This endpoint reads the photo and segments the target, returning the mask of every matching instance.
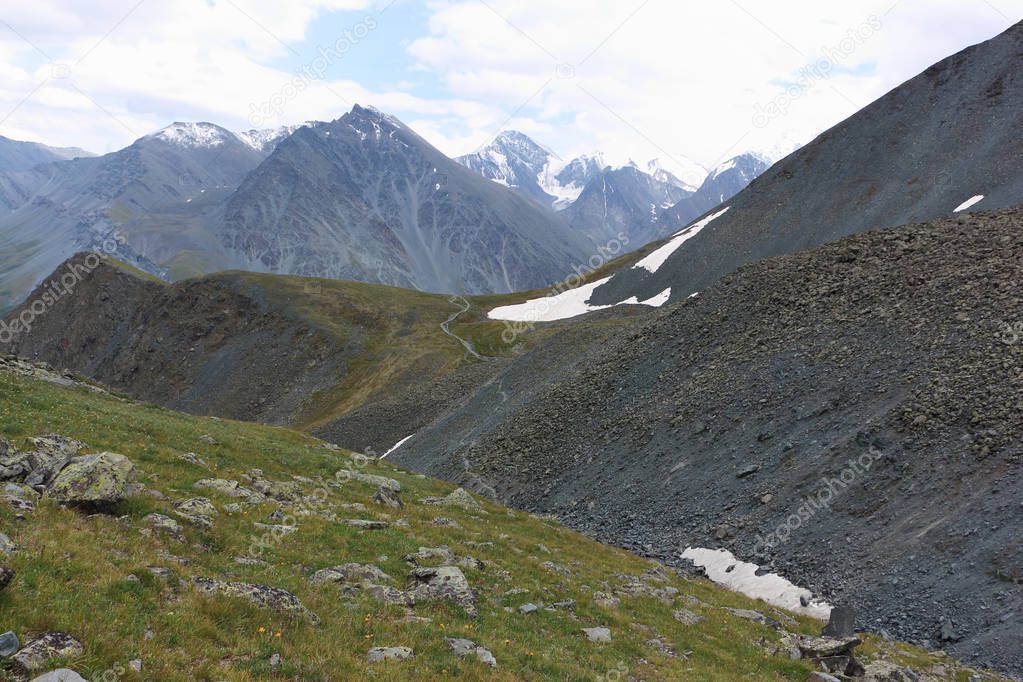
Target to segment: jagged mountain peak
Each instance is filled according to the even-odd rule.
[[[288,125],[264,129],[253,129],[238,133],[237,137],[249,146],[257,151],[268,153],[273,151],[279,143],[301,128],[319,125],[320,121],[308,121],[298,124]]]

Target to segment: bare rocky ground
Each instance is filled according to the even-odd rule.
[[[859,626],[949,651],[969,662],[1023,675],[1023,544],[1019,530],[1023,512],[1023,478],[1019,476],[1023,422],[1023,336],[1013,331],[1023,319],[1023,210],[1008,209],[859,235],[824,247],[743,267],[690,301],[637,321],[632,333],[586,346],[587,319],[538,345],[391,456],[399,464],[466,484],[522,508],[552,513],[588,534],[674,563],[685,546],[722,547],[765,565],[833,602],[853,604],[860,612]]]

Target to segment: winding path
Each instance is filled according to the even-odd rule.
[[[445,321],[440,324],[440,327],[444,333],[458,341],[471,355],[480,360],[486,359],[477,352],[471,342],[451,332],[449,328],[450,323],[466,312],[471,308],[471,304],[462,296],[452,296],[449,300],[451,303],[462,306],[460,310],[452,315]]]

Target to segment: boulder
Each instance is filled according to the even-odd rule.
[[[0,591],[2,591],[10,584],[16,573],[8,567],[0,566]]]
[[[829,620],[822,632],[822,636],[826,637],[843,638],[855,636],[855,609],[847,606],[837,606],[832,609]]]
[[[821,672],[813,672],[807,680],[807,682],[841,682],[839,679],[829,674]]]
[[[390,488],[396,492],[401,492],[401,487],[400,482],[386,477],[365,473],[348,469],[341,469],[335,474],[335,478],[338,483],[342,483],[348,480],[354,480],[379,487],[386,487]]]
[[[497,663],[492,653],[488,650],[479,646],[474,642],[470,640],[457,638],[447,638],[445,640],[454,654],[459,657],[465,657],[470,655],[474,655],[483,663],[491,667],[497,667]]]
[[[12,482],[8,482],[3,485],[0,497],[7,505],[18,511],[32,512],[35,511],[36,503],[39,498],[39,493],[32,488],[24,485]]]
[[[405,507],[399,496],[399,493],[392,488],[384,486],[382,486],[377,489],[372,498],[375,503],[388,507],[399,509]]]
[[[183,530],[182,526],[173,518],[157,513],[151,513],[142,518],[143,523],[154,530],[166,533],[177,539],[181,538]]]
[[[584,628],[582,631],[589,641],[599,643],[607,643],[611,642],[611,633],[610,629],[603,627],[598,627],[594,628]]]
[[[862,682],[918,682],[922,678],[916,672],[908,668],[903,668],[887,662],[882,661],[878,661],[867,665],[864,669],[864,676]]]
[[[61,632],[49,632],[34,640],[15,654],[12,659],[18,669],[24,673],[34,673],[46,667],[51,660],[76,658],[84,653],[83,645],[67,633]]]
[[[378,600],[385,603],[409,607],[414,606],[415,600],[413,596],[396,588],[390,586],[380,585],[368,582],[361,582],[360,587],[365,593]]]
[[[0,533],[0,555],[7,557],[14,553],[17,549],[17,547],[13,541],[4,533]]]
[[[89,682],[73,670],[62,668],[44,674],[33,679],[31,682]]]
[[[387,522],[374,520],[356,519],[350,519],[345,521],[345,524],[351,527],[368,530],[379,530],[386,529],[389,525]]]
[[[425,504],[439,506],[453,506],[462,508],[468,510],[479,510],[481,505],[466,491],[460,487],[448,495],[440,498],[434,497],[423,498],[419,501]]]
[[[704,618],[686,609],[681,609],[674,611],[673,616],[675,620],[686,626],[692,626],[697,624],[704,620]]]
[[[857,637],[836,638],[824,637],[816,638],[804,637],[799,639],[797,644],[804,657],[815,660],[830,657],[847,656],[852,655],[853,650],[863,642]]]
[[[475,607],[476,596],[470,587],[463,573],[459,568],[451,566],[421,567],[413,569],[409,577],[406,587],[407,591],[417,602],[435,600],[451,601],[461,606],[474,616],[476,612]]]
[[[353,563],[322,569],[313,574],[309,580],[314,583],[334,582],[339,583],[357,583],[365,581],[387,581],[392,578],[376,566]]]
[[[445,565],[450,565],[454,563],[456,559],[454,552],[448,546],[442,546],[435,548],[420,547],[416,553],[403,556],[404,561],[418,565],[433,560],[438,560]]]
[[[175,514],[192,525],[204,528],[212,528],[213,524],[213,517],[217,512],[216,508],[208,498],[202,497],[196,497],[183,500],[174,503],[175,510]]]
[[[21,647],[17,635],[12,631],[7,631],[0,635],[0,657],[7,657],[17,652]]]
[[[319,624],[319,618],[305,607],[295,595],[283,589],[264,585],[235,582],[224,582],[208,578],[196,577],[190,580],[196,589],[209,594],[216,594],[244,599],[260,607],[289,615],[299,616],[315,624]]]
[[[57,475],[47,493],[57,501],[65,504],[89,506],[108,505],[120,502],[128,496],[130,484],[134,481],[136,473],[135,466],[128,458],[116,453],[104,452],[75,458]]]
[[[368,662],[375,663],[390,660],[395,660],[399,661],[410,660],[414,658],[414,653],[413,649],[406,647],[377,647],[369,650],[367,657]]]

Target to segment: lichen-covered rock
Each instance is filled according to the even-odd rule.
[[[492,653],[488,650],[478,645],[474,642],[470,640],[458,638],[447,638],[445,640],[454,654],[459,657],[465,657],[470,655],[474,655],[483,663],[491,667],[497,667],[497,662]]]
[[[96,454],[74,458],[56,477],[48,490],[48,494],[59,502],[72,505],[108,505],[122,501],[128,496],[130,484],[135,480],[136,472],[134,464],[125,456],[108,451]]]
[[[73,670],[63,668],[57,670],[51,671],[33,679],[31,682],[89,682]]]
[[[377,489],[372,498],[375,503],[388,507],[401,509],[405,506],[400,498],[399,493],[392,488],[386,486],[382,486]]]
[[[407,591],[417,602],[435,600],[451,601],[465,608],[470,614],[475,615],[476,611],[475,607],[476,595],[470,587],[466,578],[459,568],[451,566],[421,567],[412,570],[406,585]]]
[[[142,518],[143,523],[149,527],[155,530],[166,533],[176,538],[180,538],[183,530],[181,525],[177,521],[170,517],[157,513],[151,513]]]
[[[922,678],[911,669],[900,667],[890,663],[882,661],[878,661],[870,664],[865,667],[863,682],[917,682]]]
[[[406,647],[377,647],[369,650],[367,657],[368,662],[375,663],[390,660],[395,660],[400,661],[409,660],[414,658],[414,653],[413,649]]]
[[[350,519],[343,522],[347,525],[351,527],[368,530],[379,530],[386,529],[389,525],[387,522],[375,520],[357,519]]]
[[[319,570],[311,576],[310,581],[317,584],[326,582],[345,583],[358,583],[364,581],[390,581],[390,576],[374,565],[366,564],[349,563]]]
[[[200,577],[194,577],[191,582],[197,589],[208,594],[216,594],[244,599],[258,606],[278,612],[303,618],[314,624],[319,624],[319,619],[313,612],[309,611],[295,595],[283,589],[264,585],[236,582],[226,582]]]
[[[396,480],[385,477],[348,469],[340,469],[335,475],[335,480],[338,485],[349,480],[353,480],[379,487],[388,487],[397,492],[401,492],[401,484]]]
[[[36,507],[36,503],[39,497],[39,493],[27,486],[12,482],[4,483],[0,494],[0,498],[9,506],[18,511],[33,512]]]
[[[49,632],[33,641],[16,653],[12,658],[17,668],[24,673],[33,673],[46,667],[49,661],[56,659],[72,659],[82,655],[84,651],[83,645],[69,634],[62,632]]]
[[[175,514],[190,524],[203,528],[212,528],[213,524],[213,518],[217,512],[215,507],[209,499],[204,497],[197,497],[183,500],[174,503],[175,510]]]
[[[686,626],[693,626],[704,620],[702,617],[686,609],[681,609],[674,611],[673,616],[675,620]]]
[[[468,510],[480,510],[480,505],[466,490],[459,488],[446,496],[438,498],[434,497],[424,498],[419,501],[425,504],[429,504],[437,506],[453,506],[462,508]]]
[[[589,641],[597,643],[608,643],[612,641],[610,629],[603,627],[597,627],[595,628],[584,628],[582,631]]]
[[[449,565],[455,563],[456,557],[453,551],[448,546],[441,546],[436,548],[420,547],[416,553],[403,556],[403,560],[407,562],[419,565],[429,561],[436,560],[445,565]]]

